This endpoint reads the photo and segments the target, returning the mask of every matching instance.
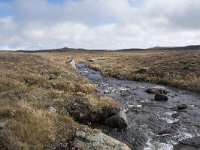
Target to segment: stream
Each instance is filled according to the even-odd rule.
[[[122,111],[125,111],[128,117],[129,123],[128,127],[125,131],[120,131],[107,127],[102,127],[103,132],[127,144],[131,149],[136,150],[173,150],[174,146],[182,140],[189,138],[200,137],[200,96],[196,93],[189,92],[184,90],[180,90],[176,88],[166,87],[169,91],[168,96],[169,100],[165,102],[159,102],[154,100],[154,94],[149,94],[144,91],[147,89],[152,87],[159,86],[156,84],[133,81],[123,80],[107,77],[102,76],[100,72],[90,69],[86,63],[81,63],[76,66],[80,75],[85,77],[92,83],[98,86],[100,93],[104,95],[112,97],[116,100],[121,103]],[[186,104],[188,108],[181,110],[171,109],[180,104]]]

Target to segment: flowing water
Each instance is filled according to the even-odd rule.
[[[145,89],[152,87],[159,86],[155,84],[132,81],[122,80],[102,76],[99,72],[89,68],[86,63],[82,63],[77,65],[78,72],[83,76],[87,78],[91,83],[96,84],[99,88],[101,94],[113,97],[115,99],[121,103],[122,107],[122,111],[125,111],[128,117],[129,123],[128,128],[124,131],[120,131],[106,127],[102,128],[103,132],[127,144],[131,149],[138,150],[173,150],[173,146],[183,139],[196,137],[200,136],[200,95],[190,92],[169,87],[165,87],[170,91],[167,95],[169,99],[167,102],[160,102],[154,101],[154,95],[146,93]],[[180,104],[186,104],[187,108],[181,111],[171,109]]]

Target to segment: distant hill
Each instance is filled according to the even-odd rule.
[[[88,51],[136,51],[151,50],[200,50],[200,45],[188,45],[190,46],[176,47],[154,47],[145,49],[135,48],[126,49],[112,50],[95,50],[97,49],[91,50],[79,48],[70,48],[66,47],[59,49],[52,49],[36,50],[19,50],[16,52],[26,52],[30,53],[45,52],[73,52]]]
[[[137,48],[139,49],[134,48],[126,49],[118,50],[121,51],[131,51],[146,50],[200,50],[200,45],[191,45],[187,46],[184,46],[180,47],[182,46],[178,47],[154,47],[145,49],[141,49]]]
[[[159,50],[200,50],[200,45],[190,45],[188,46],[184,46],[180,47],[182,46],[178,47],[158,47],[150,48],[148,49]]]
[[[73,52],[78,51],[76,52],[81,51],[86,51],[86,49],[76,48],[78,49],[74,48],[70,48],[64,47],[65,48],[57,49],[51,49],[37,50],[19,50],[16,52],[26,52],[30,53],[43,52],[71,52],[69,51]]]

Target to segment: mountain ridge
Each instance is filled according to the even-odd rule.
[[[149,50],[166,50],[164,51],[169,50],[200,50],[200,45],[187,45],[189,46],[185,46],[169,47],[164,47],[160,46],[148,48],[135,48],[119,49],[115,50],[109,49],[90,49],[92,50],[81,48],[69,48],[67,47],[55,49],[51,49],[35,50],[17,50],[17,52],[26,52],[30,53],[41,52],[71,52],[71,51],[75,52],[78,51],[76,52],[85,51],[125,51],[123,52],[128,51],[132,51]]]

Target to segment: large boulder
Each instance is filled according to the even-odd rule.
[[[168,101],[168,97],[166,95],[160,94],[156,94],[154,98],[155,101]]]
[[[192,138],[189,138],[181,141],[176,145],[174,146],[173,150],[200,150],[200,137],[196,137]]]
[[[152,87],[145,90],[146,93],[153,94],[166,94],[170,92],[164,87],[160,86],[154,86],[156,87]]]
[[[72,143],[72,147],[76,149],[85,150],[130,150],[130,148],[125,144],[111,137],[106,135],[103,133],[99,131],[83,132],[85,131],[78,131],[76,134],[76,135],[73,142]]]
[[[105,123],[106,125],[111,127],[114,128],[123,129],[127,128],[128,124],[128,121],[126,113],[121,111],[120,113],[119,111],[119,113],[115,115],[110,117],[111,118],[106,119]]]

